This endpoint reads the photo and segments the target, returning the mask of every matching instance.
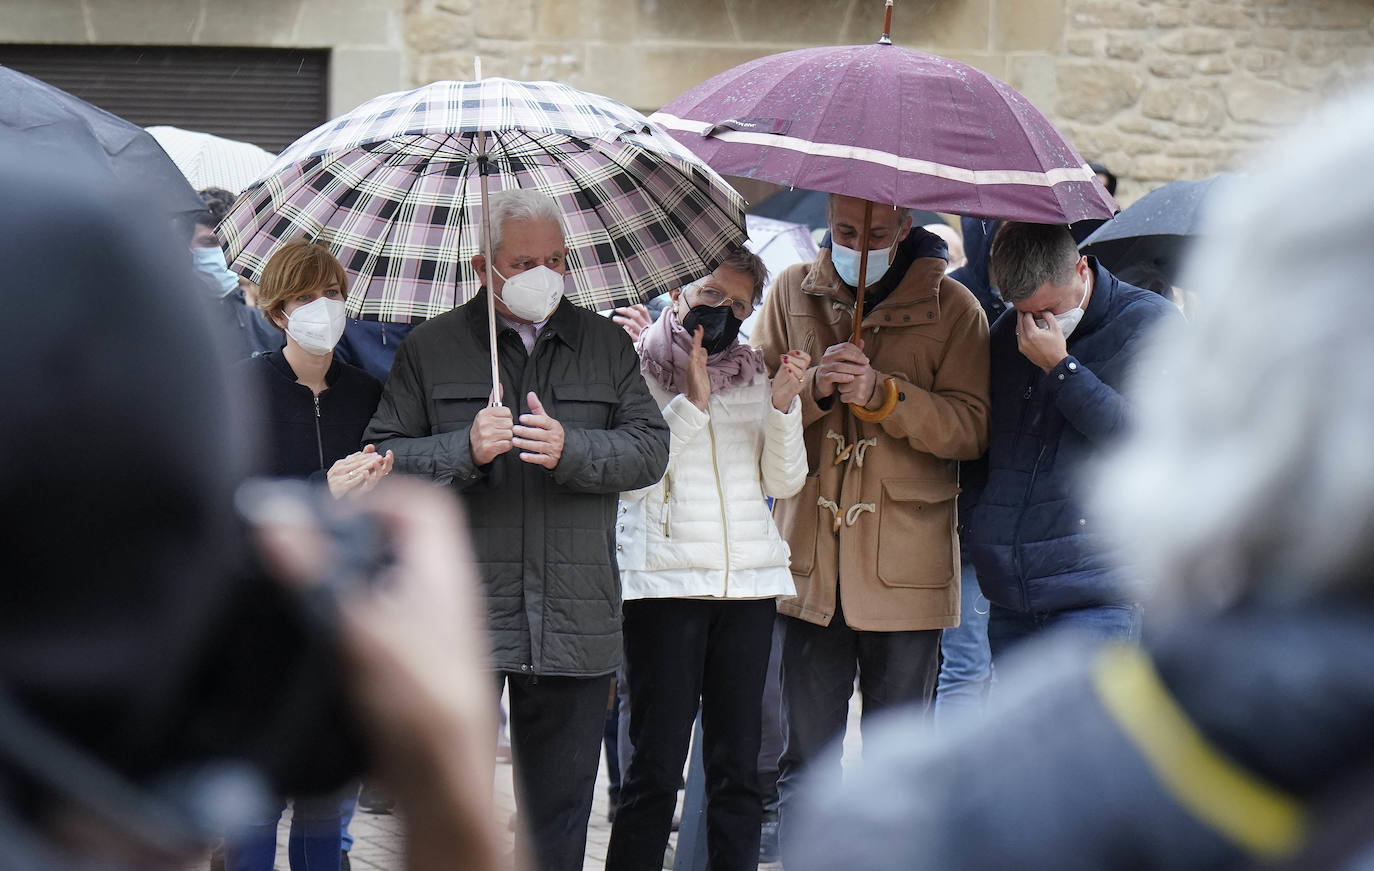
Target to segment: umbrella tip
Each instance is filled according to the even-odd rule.
[[[891,35],[890,37],[892,13],[894,0],[886,0],[885,4],[884,23],[883,32],[877,44],[886,45],[892,45]]]

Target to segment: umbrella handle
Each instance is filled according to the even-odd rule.
[[[889,377],[884,382],[885,397],[883,403],[877,410],[870,410],[858,404],[849,404],[849,410],[852,415],[862,421],[869,422],[878,422],[886,418],[894,411],[899,399],[899,389],[896,379]]]

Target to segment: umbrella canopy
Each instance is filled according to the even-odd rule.
[[[555,83],[486,78],[476,82],[439,81],[412,91],[380,96],[306,135],[283,152],[258,184],[246,191],[221,225],[232,267],[255,281],[275,248],[301,235],[329,245],[350,274],[349,315],[400,323],[432,317],[471,297],[483,282],[469,264],[481,244],[478,151],[486,148],[492,189],[535,188],[556,199],[566,219],[572,299],[594,310],[636,303],[678,287],[714,269],[730,249],[745,243],[743,200],[722,178],[638,113],[610,99]]]
[[[1080,244],[1081,253],[1097,257],[1106,268],[1116,274],[1133,267],[1155,272],[1172,284],[1181,263],[1182,254],[1200,229],[1204,202],[1215,184],[1231,177],[1223,174],[1196,181],[1176,181],[1155,189],[1100,227]]]
[[[275,155],[253,144],[225,138],[206,133],[169,126],[152,126],[147,129],[172,159],[190,184],[198,190],[210,187],[218,187],[239,193],[251,186],[274,161]]]
[[[129,192],[149,198],[155,206],[170,215],[198,213],[205,208],[201,200],[151,134],[139,127],[46,83],[9,68],[0,65],[0,139],[20,153],[43,154],[50,158],[72,161],[108,177]]]
[[[1108,218],[1117,208],[1082,157],[1027,99],[1003,82],[972,67],[938,56],[881,43],[870,45],[810,48],[764,57],[730,69],[693,88],[651,116],[719,172],[773,182],[790,187],[850,195],[880,203],[978,217],[1065,224],[1091,217]]]

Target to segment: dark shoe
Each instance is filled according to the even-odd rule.
[[[775,863],[779,861],[779,828],[777,819],[765,819],[762,824],[760,833],[759,864]]]
[[[394,801],[373,783],[365,782],[362,788],[358,801],[358,807],[369,814],[391,814],[394,810]]]
[[[351,871],[351,867],[350,863],[349,854],[347,851],[341,851],[340,867],[340,871]]]

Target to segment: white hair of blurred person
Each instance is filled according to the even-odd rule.
[[[1249,601],[1272,603],[1371,586],[1374,555],[1374,342],[1369,338],[1374,319],[1374,245],[1374,184],[1365,173],[1374,144],[1374,87],[1322,109],[1268,154],[1252,175],[1218,191],[1205,219],[1207,244],[1197,248],[1185,268],[1183,284],[1207,299],[1188,326],[1157,337],[1140,361],[1135,431],[1107,458],[1094,481],[1094,499],[1130,564],[1138,571],[1164,611],[1221,609]]]
[[[963,266],[967,262],[961,233],[959,229],[942,221],[929,224],[923,226],[924,229],[940,237],[948,244],[948,262],[947,273]]]

